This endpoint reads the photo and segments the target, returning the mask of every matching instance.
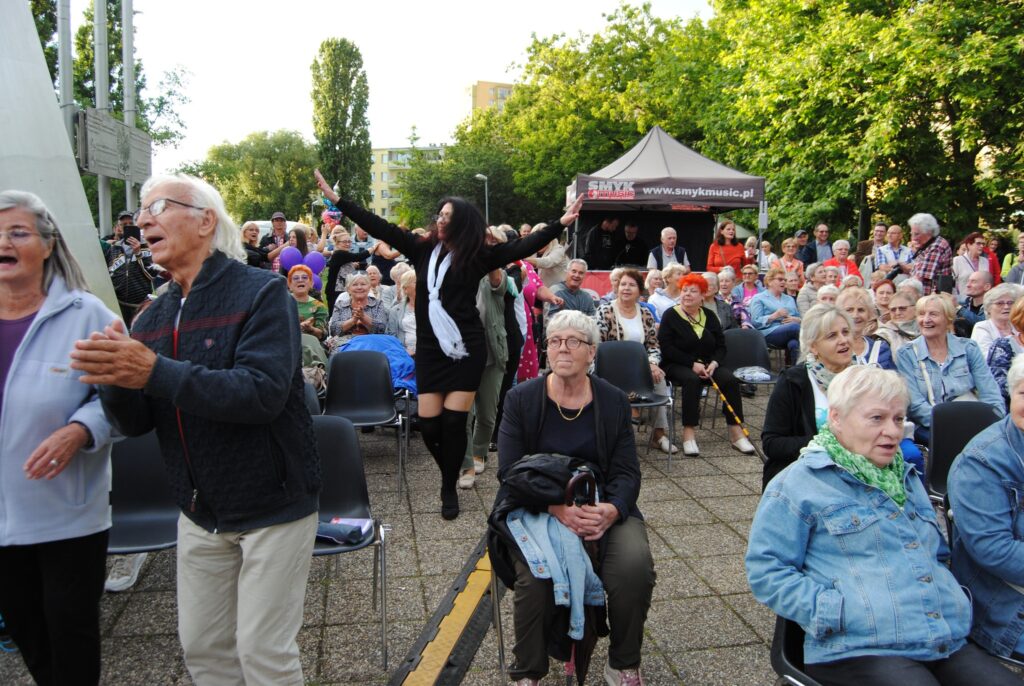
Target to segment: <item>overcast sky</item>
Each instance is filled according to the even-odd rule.
[[[143,62],[151,91],[164,71],[181,65],[190,72],[188,92],[192,102],[180,110],[187,132],[179,148],[156,152],[153,172],[167,171],[186,161],[203,159],[209,147],[224,141],[236,142],[258,130],[296,129],[312,142],[310,67],[322,39],[341,36],[354,42],[361,50],[370,88],[368,116],[373,147],[407,146],[410,129],[415,124],[421,144],[449,142],[454,127],[469,114],[469,85],[478,80],[515,82],[518,73],[512,63],[523,63],[532,35],[594,33],[602,30],[605,15],[620,6],[618,0],[519,0],[515,2],[478,2],[455,0],[354,2],[350,0],[136,0],[136,53]],[[708,18],[712,13],[706,0],[652,0],[652,11],[657,17]],[[73,31],[81,21],[82,12],[93,0],[72,0]]]

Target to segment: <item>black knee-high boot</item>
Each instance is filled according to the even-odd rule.
[[[441,445],[443,432],[442,423],[442,419],[440,415],[437,416],[420,418],[420,434],[428,450],[431,454],[440,469],[442,467],[441,452]]]
[[[459,513],[459,504],[456,486],[467,445],[466,426],[469,412],[457,411],[444,408],[441,415],[442,437],[440,451],[440,462],[442,482],[441,496],[442,502],[442,517],[449,520],[457,517]]]

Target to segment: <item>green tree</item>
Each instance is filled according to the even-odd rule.
[[[845,227],[855,224],[860,214],[874,213],[902,222],[915,211],[931,211],[957,235],[984,225],[1001,226],[1018,203],[1022,164],[1021,135],[1024,85],[1016,76],[1024,65],[1020,0],[936,0],[932,1],[832,0],[794,4],[788,0],[730,1],[717,2],[712,27],[728,39],[719,55],[723,70],[722,95],[703,120],[708,153],[769,178],[773,215],[790,230],[824,219]],[[866,187],[863,208],[857,195]]]
[[[513,151],[495,122],[501,117],[496,110],[478,111],[470,120],[460,124],[455,133],[456,142],[445,149],[443,157],[438,160],[414,150],[408,169],[402,177],[402,198],[398,214],[411,226],[424,226],[436,211],[438,201],[445,196],[461,196],[473,202],[483,214],[486,205],[484,184],[475,178],[476,173],[488,176],[489,215],[492,224],[507,223],[514,225],[524,222],[533,222],[552,216],[557,206],[548,207],[543,203],[537,203],[516,191],[510,161]]]
[[[56,3],[52,0],[31,0],[31,8],[37,32],[40,38],[47,66],[52,80],[55,80],[58,59]]]
[[[176,147],[184,135],[184,124],[178,112],[179,107],[190,102],[185,92],[188,74],[183,68],[166,72],[160,80],[155,95],[148,96],[147,79],[141,60],[135,60],[136,90],[136,126],[151,135],[155,147],[167,146]],[[95,106],[95,58],[93,5],[89,4],[84,12],[84,20],[74,35],[73,94],[77,105],[82,108]],[[123,48],[123,34],[121,22],[121,0],[107,0],[109,105],[111,113],[120,119],[124,110],[124,91],[122,54]]]
[[[177,110],[189,101],[185,93],[188,73],[180,68],[163,74],[154,96],[148,93],[146,78],[141,60],[136,60],[136,126],[150,135],[156,147],[165,146],[176,147],[183,136],[184,124]],[[95,80],[94,75],[95,53],[93,40],[94,26],[93,6],[90,2],[83,14],[85,20],[74,35],[73,84],[73,97],[78,108],[86,108],[95,106]],[[118,119],[122,118],[124,98],[122,56],[121,0],[107,0],[109,91],[110,113]],[[56,0],[31,0],[31,7],[51,78],[56,90],[58,77],[57,48]],[[94,221],[98,221],[97,182],[95,175],[82,174],[82,181],[93,215]],[[111,179],[111,203],[114,216],[125,207],[124,181]],[[107,233],[109,227],[100,227],[101,235]]]
[[[368,84],[360,52],[357,46],[346,39],[331,38],[321,43],[318,55],[311,66],[312,79],[313,125],[321,168],[325,178],[337,181],[339,195],[362,204],[369,203],[371,150],[366,112],[368,103]]]
[[[268,219],[274,211],[283,211],[291,220],[310,212],[311,191],[310,179],[317,162],[316,148],[297,132],[284,130],[273,132],[254,132],[236,144],[227,142],[211,147],[204,161],[186,166],[182,171],[200,176],[218,188],[224,199],[227,210],[239,222],[256,219]]]

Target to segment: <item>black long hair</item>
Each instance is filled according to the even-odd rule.
[[[439,201],[434,218],[429,226],[430,233],[427,239],[433,243],[438,241],[436,217],[447,203],[452,204],[452,215],[447,226],[445,243],[451,252],[453,266],[463,266],[471,263],[479,257],[484,245],[486,225],[485,219],[477,208],[465,199],[458,197],[445,197]]]
[[[294,234],[296,239],[296,246],[303,255],[304,256],[309,253],[309,248],[307,240],[307,235],[305,230],[298,228],[293,228],[290,233]]]
[[[719,245],[726,245],[726,240],[722,231],[726,226],[732,224],[735,228],[735,223],[730,219],[724,219],[718,222],[716,229],[716,243]],[[731,245],[740,245],[738,239],[734,236],[730,244]]]

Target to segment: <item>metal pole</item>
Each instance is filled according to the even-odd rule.
[[[122,0],[122,58],[124,102],[123,107],[123,120],[129,126],[134,128],[136,124],[136,102],[134,56],[134,41],[133,0]],[[125,181],[126,208],[130,211],[135,210],[137,206],[131,161],[131,154],[129,154],[129,163]]]
[[[485,188],[485,221],[489,227],[490,224],[489,219],[489,189],[488,180],[485,176],[484,182]]]
[[[106,0],[94,0],[94,39],[95,61],[94,75],[95,95],[95,106],[97,110],[109,111],[109,80]],[[99,226],[101,235],[112,227],[111,214],[110,182],[108,177],[99,174],[97,178],[97,199]]]
[[[59,0],[57,8],[58,40],[58,70],[59,100],[62,119],[73,150],[75,145],[74,138],[74,126],[75,110],[72,91],[73,81],[71,19],[70,0]]]

